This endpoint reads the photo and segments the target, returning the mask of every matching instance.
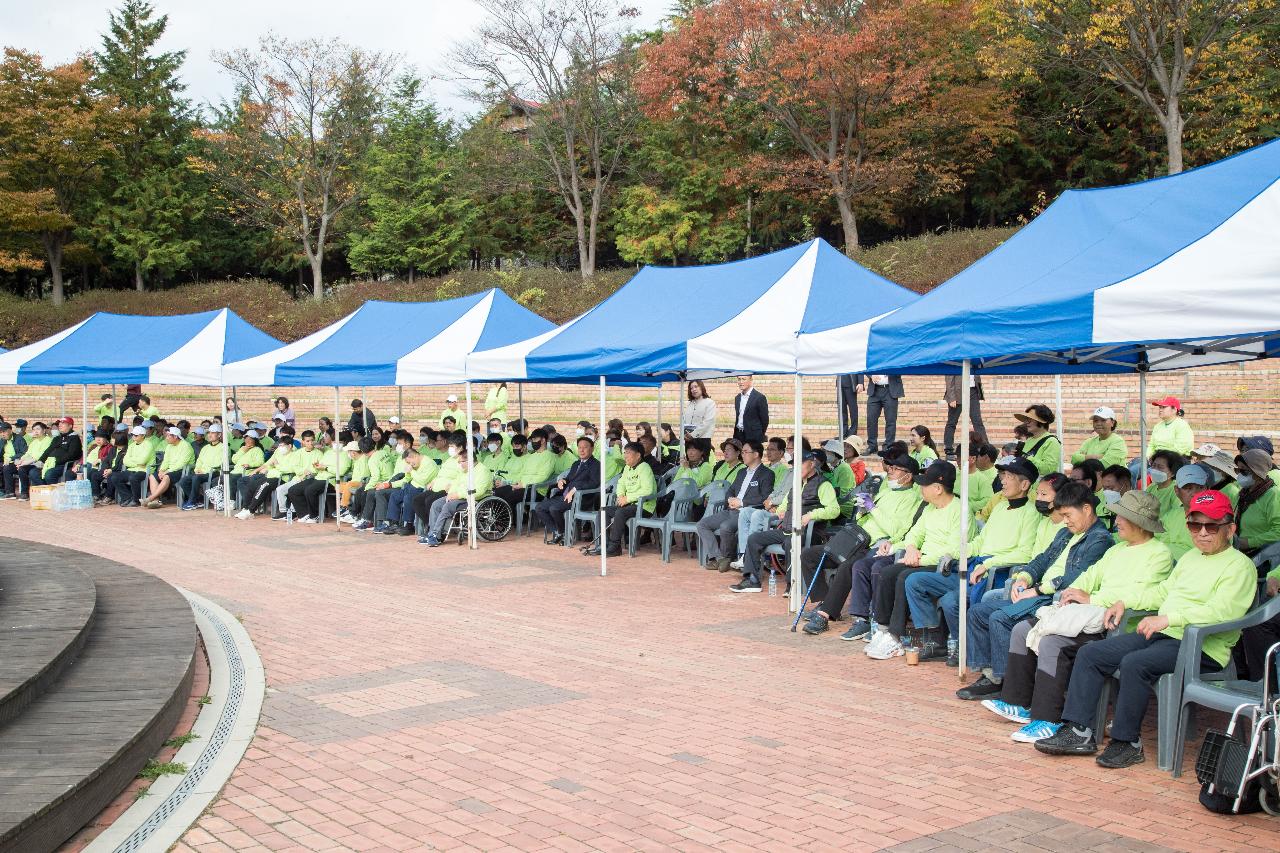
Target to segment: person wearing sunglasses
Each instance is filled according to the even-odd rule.
[[[1227,496],[1216,490],[1204,490],[1193,496],[1186,510],[1187,526],[1195,547],[1180,558],[1156,596],[1162,600],[1157,614],[1141,619],[1134,633],[1119,634],[1087,645],[1078,652],[1061,717],[1063,724],[1053,736],[1035,741],[1035,749],[1049,755],[1085,755],[1098,753],[1098,735],[1092,728],[1101,691],[1109,676],[1118,672],[1120,685],[1111,730],[1111,741],[1095,761],[1104,768],[1119,769],[1145,761],[1140,728],[1159,676],[1174,672],[1184,631],[1188,625],[1207,625],[1239,619],[1250,609],[1256,592],[1257,574],[1252,560],[1231,545],[1236,529],[1233,507]],[[1228,630],[1205,638],[1199,667],[1206,672],[1220,671],[1227,663],[1241,632]],[[1104,613],[1104,627],[1111,630],[1124,618],[1126,602],[1117,599]]]

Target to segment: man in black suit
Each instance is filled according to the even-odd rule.
[[[737,532],[739,511],[744,507],[761,508],[766,498],[771,494],[774,483],[774,472],[762,463],[764,446],[760,441],[749,439],[742,446],[742,460],[745,466],[737,475],[728,492],[727,508],[702,518],[698,523],[697,532],[706,562],[706,568],[725,572],[729,570],[731,561],[737,553]]]
[[[534,507],[534,513],[542,521],[544,528],[544,540],[549,544],[563,544],[564,518],[571,507],[575,493],[579,490],[597,490],[601,488],[600,461],[594,458],[594,442],[591,438],[584,436],[577,439],[577,460],[559,479],[549,495]],[[582,510],[593,510],[599,507],[598,494],[583,495]]]
[[[895,439],[898,402],[904,395],[903,383],[899,375],[867,374],[858,377],[857,391],[866,393],[867,401],[868,443],[868,453],[874,453],[878,448],[878,431],[880,415],[883,411],[885,422],[885,446],[892,444]]]
[[[859,419],[858,402],[859,378],[857,374],[843,374],[838,377],[838,391],[841,422],[843,426],[843,438],[858,432]]]
[[[767,399],[758,391],[753,388],[753,378],[750,374],[738,377],[739,394],[735,396],[734,403],[735,424],[732,437],[742,441],[754,440],[761,443],[765,440],[769,424],[769,415]]]

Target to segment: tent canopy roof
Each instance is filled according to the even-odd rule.
[[[227,367],[227,384],[289,386],[434,385],[464,382],[463,366],[466,355],[477,348],[499,346],[553,329],[554,325],[515,302],[501,290],[491,289],[478,294],[437,302],[397,302],[369,301],[343,319],[303,339]]]
[[[862,267],[820,239],[776,252],[726,264],[677,268],[645,267],[622,288],[599,305],[553,332],[496,351],[478,352],[467,360],[471,378],[541,381],[589,381],[603,374],[611,383],[708,377],[738,373],[790,373],[796,370],[796,336],[803,331],[821,331],[883,314],[916,299],[916,295]]]
[[[1280,320],[1280,184],[1280,140],[1188,172],[1120,187],[1068,191],[1003,245],[911,305],[872,326],[869,366],[878,372],[957,372],[960,359],[981,359],[976,368],[989,373],[1119,372],[1140,369],[1172,369],[1257,358],[1276,351]]]
[[[248,323],[227,308],[215,311],[173,316],[122,315],[100,312],[53,336],[0,355],[0,385],[51,385],[127,383],[221,385],[223,364],[232,360],[250,357],[279,346],[281,342]]]

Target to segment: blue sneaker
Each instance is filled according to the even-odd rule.
[[[1061,723],[1052,723],[1041,720],[1036,720],[1028,723],[1013,733],[1010,738],[1015,742],[1024,743],[1033,743],[1039,740],[1054,736],[1061,727]]]
[[[440,539],[433,534],[429,534],[426,538],[426,544],[430,547],[438,547],[442,544]]]
[[[181,511],[190,511],[195,510],[198,508],[195,504],[187,503],[181,506]]]
[[[1024,725],[1031,722],[1029,709],[1011,704],[998,699],[990,699],[982,701],[982,706],[1009,721]]]
[[[417,543],[421,545],[429,545],[429,536],[417,536]]]

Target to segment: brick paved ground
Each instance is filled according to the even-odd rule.
[[[269,691],[257,737],[220,799],[185,837],[181,850],[563,849],[1136,850],[1280,850],[1280,822],[1263,817],[1220,819],[1199,808],[1191,779],[1173,780],[1149,763],[1124,772],[1102,772],[1091,760],[1049,759],[1008,741],[1010,726],[950,696],[958,682],[949,669],[867,660],[859,644],[787,633],[784,598],[730,595],[726,579],[679,555],[669,567],[652,555],[613,561],[609,579],[597,577],[597,562],[532,539],[485,545],[476,553],[452,546],[429,550],[410,541],[256,520],[241,523],[196,513],[112,509],[37,515],[21,504],[2,502],[0,529],[28,538],[77,547],[132,564],[216,599],[244,621],[265,661]]]

